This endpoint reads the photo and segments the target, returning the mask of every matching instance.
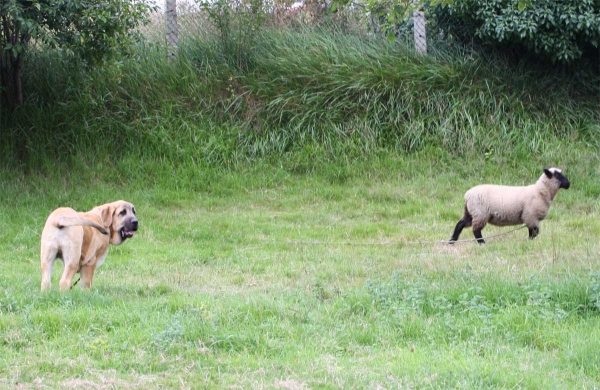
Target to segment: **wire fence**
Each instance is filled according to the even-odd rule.
[[[420,53],[425,54],[427,51],[427,43],[426,22],[424,10],[422,8],[418,8],[413,11],[413,28],[414,42],[415,50]],[[415,4],[416,2],[419,0],[415,0]]]
[[[177,13],[177,0],[166,0],[165,14],[166,36],[166,42],[169,49],[168,57],[172,57],[176,55],[176,49],[178,45],[179,31]]]
[[[335,24],[342,30],[363,34],[380,35],[384,40],[387,36],[385,29],[391,27],[383,23],[384,18],[365,11],[365,6],[360,3],[355,3],[342,12],[338,11],[334,14],[327,12],[327,4],[322,0],[302,0],[295,2],[291,0],[258,0],[262,4],[264,15],[264,24],[273,27],[287,27],[316,26],[323,23]],[[179,45],[187,39],[214,32],[215,27],[211,22],[206,11],[202,6],[203,0],[159,0],[163,2],[152,16],[149,24],[140,28],[142,35],[152,42],[167,45],[169,56],[174,56]],[[413,0],[415,6],[413,12],[406,12],[405,19],[398,21],[393,25],[395,38],[411,44],[418,53],[426,54],[429,48],[442,42],[446,43],[456,41],[461,29],[448,23],[449,17],[448,13],[439,7],[433,8],[419,5],[420,0]],[[232,9],[243,12],[253,0],[220,0],[229,3]],[[463,42],[464,37],[460,36]]]

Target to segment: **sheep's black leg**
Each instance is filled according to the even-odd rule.
[[[460,219],[456,226],[453,234],[450,240],[449,239],[449,244],[453,244],[454,242],[458,240],[459,236],[463,229],[463,228],[469,224],[469,221],[467,221],[463,218],[464,219]]]
[[[479,244],[485,244],[485,242],[483,238],[482,239],[481,229],[475,230],[474,228],[473,232],[476,239]]]
[[[539,227],[532,227],[534,228],[529,228],[529,239],[534,239],[539,233]]]

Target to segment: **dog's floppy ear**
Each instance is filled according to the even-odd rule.
[[[108,204],[101,209],[101,214],[103,222],[103,223],[106,227],[110,227],[112,223],[114,208],[112,205]]]

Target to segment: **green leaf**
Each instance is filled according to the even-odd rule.
[[[523,12],[527,6],[529,6],[531,2],[531,0],[518,0],[518,10],[521,12]]]
[[[387,40],[390,42],[394,42],[396,39],[396,37],[393,30],[390,29],[390,30],[387,35]]]

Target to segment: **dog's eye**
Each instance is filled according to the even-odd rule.
[[[132,211],[135,216],[136,214],[135,208],[132,208]]]
[[[119,214],[119,215],[124,216],[126,214],[126,210],[124,208]]]

